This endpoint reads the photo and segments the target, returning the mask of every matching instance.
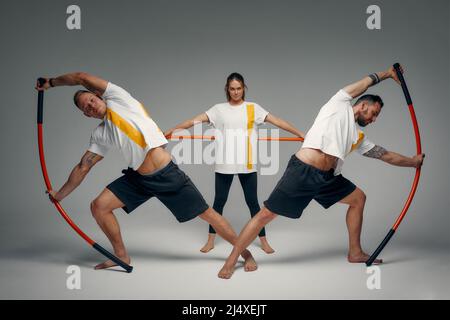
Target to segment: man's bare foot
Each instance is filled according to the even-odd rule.
[[[113,267],[118,265],[116,263],[110,260],[108,260],[104,262],[97,265],[96,265],[94,269],[97,270],[105,269]],[[130,264],[131,259],[127,256],[123,256],[125,257],[118,256],[121,260],[128,264]]]
[[[275,252],[275,250],[269,245],[267,240],[265,236],[261,236],[263,237],[260,237],[261,247],[262,250],[268,254],[271,254]]]
[[[218,277],[224,279],[230,279],[234,273],[235,267],[237,260],[230,262],[228,258],[227,260],[222,268],[218,273]],[[243,251],[241,255],[244,259],[244,270],[247,272],[255,271],[257,268],[257,264],[249,250],[247,250],[247,249]]]
[[[226,263],[219,272],[218,275],[219,278],[224,279],[230,279],[234,272],[234,266],[228,266]]]
[[[247,272],[251,272],[257,270],[257,264],[250,251],[246,250],[242,253],[242,257],[244,258],[244,270]]]
[[[353,255],[349,254],[348,257],[348,262],[353,263],[364,263],[368,260],[370,256],[367,254],[363,252],[358,253],[360,254]],[[375,265],[380,264],[384,261],[381,259],[375,259],[373,263]]]
[[[206,253],[214,249],[215,235],[216,234],[210,234],[209,233],[207,242],[200,250],[202,253]]]

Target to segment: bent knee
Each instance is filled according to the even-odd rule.
[[[214,214],[220,215],[218,213],[214,211],[211,207],[207,207],[209,208],[206,210],[197,216],[204,220],[208,222],[213,218],[214,218]]]
[[[255,217],[257,217],[262,223],[266,224],[273,220],[277,215],[268,209],[269,208],[264,207]]]
[[[367,197],[365,193],[360,189],[359,188],[355,190],[356,194],[355,193],[354,201],[352,201],[351,206],[358,207],[364,207]]]
[[[97,198],[93,200],[90,205],[91,212],[94,217],[97,217],[101,215],[106,212],[108,212],[107,205],[101,198]]]

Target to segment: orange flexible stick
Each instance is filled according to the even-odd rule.
[[[215,140],[214,136],[193,135],[183,135],[181,136],[173,136],[165,137],[168,139],[173,141],[186,139],[190,139],[211,140]],[[304,139],[299,137],[279,137],[275,138],[271,137],[259,137],[258,140],[261,141],[304,141]]]

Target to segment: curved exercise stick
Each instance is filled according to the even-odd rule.
[[[414,197],[419,181],[421,170],[420,168],[417,168],[410,192],[405,204],[399,216],[393,226],[380,244],[374,252],[366,262],[366,266],[371,266],[374,261],[395,233],[406,214]],[[418,124],[414,110],[413,104],[404,78],[402,72],[401,72],[399,63],[395,63],[394,66],[397,75],[401,83],[401,86],[408,106],[412,121],[415,135],[417,154],[422,154],[421,142]]]

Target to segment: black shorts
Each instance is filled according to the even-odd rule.
[[[286,171],[264,204],[269,210],[277,214],[292,218],[300,218],[303,211],[312,199],[316,200],[320,204],[326,209],[353,192],[357,188],[354,184],[341,175],[334,176],[334,170],[327,171],[323,171],[316,168],[303,162],[294,155],[293,155],[288,163]]]
[[[110,183],[107,187],[118,198],[124,203],[123,210],[127,213],[131,212],[144,202],[153,197],[158,198],[173,214],[179,222],[186,222],[198,216],[209,208],[203,197],[191,180],[176,164],[171,161],[167,166],[152,174],[146,175],[142,175],[130,168],[122,171],[123,176]]]

